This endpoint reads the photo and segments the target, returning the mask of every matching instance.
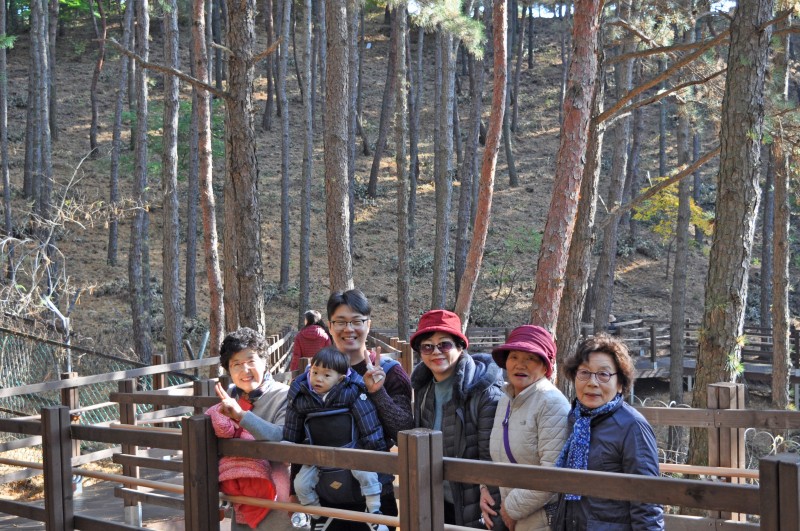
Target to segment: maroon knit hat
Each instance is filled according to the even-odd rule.
[[[461,330],[461,321],[457,314],[446,310],[430,310],[422,315],[419,321],[417,330],[412,335],[409,342],[414,350],[418,350],[418,345],[415,339],[423,334],[435,332],[441,332],[449,334],[463,341],[465,349],[469,343],[466,336]]]
[[[492,354],[494,360],[498,366],[504,369],[506,368],[506,361],[510,351],[514,350],[532,353],[539,355],[546,366],[546,376],[549,380],[552,374],[556,359],[557,348],[551,334],[545,329],[541,327],[533,325],[524,325],[514,329],[510,334],[506,343],[493,349]]]

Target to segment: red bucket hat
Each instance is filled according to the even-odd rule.
[[[549,380],[552,374],[556,359],[557,348],[551,334],[545,329],[541,327],[533,325],[524,325],[514,329],[510,334],[506,343],[493,349],[492,354],[494,360],[499,367],[505,369],[506,365],[506,361],[510,351],[514,350],[538,354],[546,366],[546,376]]]
[[[465,348],[468,347],[469,342],[466,336],[461,329],[461,321],[457,314],[446,310],[431,310],[421,315],[417,329],[412,335],[409,342],[414,350],[418,350],[418,343],[415,339],[426,333],[441,332],[449,334],[463,341]]]

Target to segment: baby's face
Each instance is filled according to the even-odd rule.
[[[327,393],[335,385],[341,381],[345,376],[332,369],[324,368],[314,364],[310,369],[309,374],[309,382],[312,388],[316,393],[321,395]]]

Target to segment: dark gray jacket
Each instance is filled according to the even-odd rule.
[[[654,476],[659,476],[658,451],[655,436],[649,424],[639,412],[623,401],[617,409],[592,420],[588,470]],[[661,505],[634,501],[622,501],[582,496],[580,500],[566,502],[565,525],[561,530],[624,531],[664,530],[663,510]],[[575,421],[570,413],[570,429]]]
[[[465,351],[458,360],[454,376],[452,400],[443,406],[442,430],[443,434],[444,456],[459,458],[491,461],[489,446],[496,407],[501,394],[502,373],[489,354],[469,354]],[[433,375],[425,365],[420,362],[410,376],[415,395],[414,414],[416,427],[432,428],[434,420],[434,404]],[[482,528],[479,485],[451,483],[457,525]]]

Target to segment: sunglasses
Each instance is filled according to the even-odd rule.
[[[419,352],[424,355],[431,355],[436,348],[442,353],[446,354],[457,345],[450,341],[442,341],[441,343],[435,344],[426,343],[419,346]]]

